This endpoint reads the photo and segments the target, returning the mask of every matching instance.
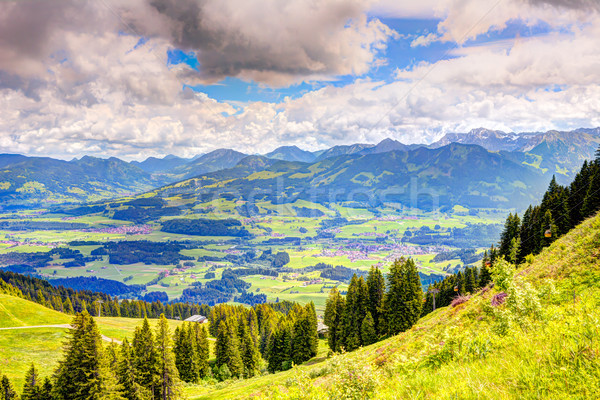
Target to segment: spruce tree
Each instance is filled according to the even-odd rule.
[[[119,359],[116,371],[117,373],[118,382],[122,389],[123,397],[129,400],[148,400],[154,398],[149,389],[142,387],[136,380],[136,372],[133,363],[133,351],[126,337],[122,343],[120,350]]]
[[[74,310],[70,298],[66,297],[68,298],[64,301],[63,308],[64,312],[67,314],[74,314]]]
[[[343,342],[342,338],[343,332],[343,319],[345,304],[345,299],[340,294],[336,286],[330,290],[330,292],[326,304],[324,315],[324,322],[328,329],[328,333],[327,338],[330,349],[335,352],[340,352]]]
[[[216,365],[220,368],[223,364],[227,364],[229,370],[233,376],[238,377],[242,376],[244,369],[243,362],[240,353],[240,348],[238,334],[235,328],[235,321],[229,319],[225,319],[219,323],[215,347],[216,357]]]
[[[21,397],[21,400],[36,400],[40,399],[41,389],[41,384],[38,373],[36,369],[34,364],[32,363],[30,368],[26,374],[25,381]]]
[[[367,312],[367,314],[363,320],[361,326],[361,332],[362,342],[364,346],[369,345],[377,341],[377,334],[375,328],[375,323],[373,318],[370,312]]]
[[[591,216],[600,209],[600,167],[597,165],[594,166],[595,171],[591,177],[589,184],[583,203],[581,210],[581,218],[583,219],[587,218]]]
[[[277,327],[270,336],[267,347],[267,359],[269,372],[274,372],[283,370],[289,368],[291,365],[291,355],[292,333],[291,322],[285,318],[282,318]]]
[[[44,380],[40,390],[40,400],[43,400],[52,399],[52,385],[51,381],[47,376]]]
[[[362,276],[358,279],[355,273],[352,278],[349,285],[346,298],[346,304],[344,309],[343,322],[343,327],[342,340],[344,348],[349,351],[355,350],[362,344],[360,328],[363,320],[368,310],[369,295],[368,288]]]
[[[156,330],[156,347],[158,358],[157,357],[158,375],[157,383],[158,389],[158,398],[162,400],[171,400],[180,399],[183,393],[181,383],[175,363],[175,357],[173,353],[171,335],[167,319],[161,313]]]
[[[157,384],[158,376],[158,356],[155,345],[154,337],[147,318],[144,318],[142,326],[135,329],[132,343],[133,351],[133,366],[136,373],[135,380],[143,387],[149,390],[155,397],[158,392]]]
[[[240,339],[241,341],[241,355],[244,366],[244,376],[248,378],[255,376],[259,372],[260,366],[260,354],[257,345],[252,337],[248,328],[244,324],[240,324],[241,328],[242,326]]]
[[[366,281],[369,293],[369,304],[368,309],[371,314],[374,321],[377,334],[381,334],[379,326],[379,321],[381,318],[381,313],[385,291],[385,280],[380,269],[374,266],[372,266]]]
[[[14,389],[10,381],[6,375],[3,375],[1,380],[0,383],[0,399],[5,400],[18,400],[18,396],[16,391]]]
[[[99,398],[105,398],[112,390],[112,377],[106,365],[103,352],[101,335],[93,318],[86,311],[76,315],[71,324],[73,328],[69,333],[69,337],[64,349],[64,355],[55,373],[55,383],[53,387],[53,397],[59,400],[79,400]]]
[[[179,327],[176,328],[174,336],[174,346],[173,350],[175,357],[175,363],[181,379],[186,382],[197,382],[199,377],[198,374],[198,369],[196,364],[197,358],[195,354],[195,335],[189,323],[185,323]]]
[[[196,347],[194,352],[196,359],[195,364],[197,368],[197,374],[199,378],[203,378],[208,376],[210,372],[209,361],[209,348],[208,335],[207,331],[205,327],[198,324],[193,324],[193,330],[195,337],[194,343]]]
[[[518,237],[520,233],[520,225],[521,223],[518,214],[514,214],[510,213],[506,220],[503,232],[502,231],[499,249],[499,255],[508,258],[510,253],[512,240]]]
[[[418,319],[421,313],[423,294],[419,275],[415,263],[411,258],[405,260],[401,259],[396,260],[390,268],[390,272],[388,276],[388,288],[384,300],[384,305],[387,324],[387,333],[393,335],[403,332],[411,328]]]

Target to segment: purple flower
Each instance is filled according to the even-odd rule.
[[[491,300],[491,305],[495,307],[496,307],[504,303],[506,298],[509,295],[506,293],[504,291],[493,296]]]

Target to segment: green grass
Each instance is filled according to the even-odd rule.
[[[57,365],[62,353],[62,344],[67,336],[65,327],[43,327],[41,328],[26,328],[10,330],[0,330],[0,373],[6,374],[20,392],[22,386],[25,373],[33,361],[44,376],[49,375]],[[72,316],[55,311],[27,300],[4,294],[0,294],[0,328],[70,324]],[[135,326],[141,326],[143,319],[102,317],[95,318],[101,333],[109,338],[120,341],[125,338],[132,339]],[[172,331],[182,322],[169,319],[169,325]],[[150,325],[154,326],[157,320],[150,320]]]
[[[224,399],[247,398],[289,399],[366,398],[397,399],[580,399],[596,398],[600,387],[600,259],[597,252],[600,247],[600,216],[586,222],[545,250],[529,264],[521,266],[508,290],[510,300],[498,307],[489,306],[492,296],[498,293],[498,289],[477,292],[469,301],[454,308],[444,307],[424,317],[409,331],[351,353],[338,356],[311,366],[301,366],[286,372],[230,383],[215,391],[187,388],[191,399]],[[353,391],[355,397],[343,397]]]

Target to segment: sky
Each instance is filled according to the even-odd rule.
[[[140,160],[172,154],[188,158],[219,148],[231,148],[250,154],[263,154],[283,145],[295,145],[309,151],[342,144],[375,143],[389,137],[405,143],[431,143],[449,132],[464,132],[481,127],[512,132],[600,127],[600,0],[127,0],[24,0],[0,2],[0,152],[70,159],[87,155]]]

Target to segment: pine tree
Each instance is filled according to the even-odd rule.
[[[216,357],[216,365],[220,368],[223,364],[227,364],[229,370],[233,376],[238,377],[242,376],[244,368],[240,353],[240,348],[238,335],[233,320],[225,319],[219,323],[215,347]]]
[[[242,332],[240,336],[241,342],[241,355],[244,367],[244,376],[248,378],[255,376],[259,372],[260,364],[260,354],[257,345],[252,337],[248,328],[244,324],[240,324],[241,330]]]
[[[173,400],[181,398],[183,393],[181,383],[175,363],[175,357],[173,353],[171,335],[167,319],[161,313],[156,330],[156,341],[158,374],[157,384],[158,388],[158,398],[162,400]]]
[[[196,347],[194,352],[196,359],[195,364],[197,368],[197,373],[199,378],[203,378],[209,375],[210,371],[209,364],[209,351],[208,334],[205,327],[198,324],[193,324],[193,330],[195,337],[194,343]]]
[[[346,304],[344,309],[342,341],[346,350],[351,351],[357,349],[362,344],[360,328],[362,322],[368,310],[369,295],[368,288],[362,276],[358,278],[354,274],[348,288],[346,299]]]
[[[136,381],[136,372],[133,365],[133,351],[126,337],[122,343],[120,350],[119,361],[116,369],[117,373],[118,382],[122,389],[123,397],[129,400],[148,400],[153,398],[150,390],[143,387]]]
[[[1,380],[0,383],[0,399],[5,400],[18,400],[18,396],[12,385],[10,381],[6,375],[3,375]]]
[[[380,269],[374,266],[372,266],[366,281],[369,293],[369,304],[368,308],[375,323],[375,329],[378,335],[382,333],[379,326],[379,322],[381,318],[381,313],[383,304],[383,300],[385,292],[385,280]]]
[[[63,305],[63,309],[65,313],[70,314],[74,314],[74,310],[70,298],[69,299],[68,296]]]
[[[377,341],[377,334],[375,328],[375,323],[373,318],[370,312],[367,312],[367,314],[363,320],[361,326],[361,332],[362,342],[364,346],[369,345]]]
[[[407,330],[413,326],[421,314],[423,294],[419,275],[415,263],[411,258],[405,260],[401,259],[397,260],[392,264],[388,278],[388,288],[384,300],[384,305],[386,316],[388,334],[394,335]]]
[[[499,255],[508,258],[511,248],[511,244],[512,240],[518,237],[520,233],[520,225],[521,223],[518,214],[514,214],[510,213],[505,223],[504,229],[501,235],[499,250]]]
[[[198,368],[196,364],[197,358],[195,354],[196,347],[195,340],[195,335],[190,324],[185,322],[181,327],[176,328],[174,336],[174,346],[173,351],[175,355],[175,363],[181,379],[186,382],[197,382],[199,377],[198,374]]]
[[[284,370],[291,367],[292,349],[291,350],[292,338],[292,331],[291,322],[285,318],[282,318],[270,337],[267,348],[267,359],[269,372],[274,372]]]
[[[337,287],[331,289],[326,304],[324,315],[324,322],[328,329],[328,333],[327,338],[330,349],[335,352],[340,352],[343,342],[342,338],[343,332],[343,323],[342,319],[344,314],[345,300],[340,294]]]
[[[73,328],[69,333],[69,338],[64,349],[64,355],[55,373],[55,385],[53,385],[53,397],[59,400],[71,400],[102,398],[106,398],[108,394],[112,393],[112,376],[106,366],[103,352],[101,335],[93,318],[86,311],[76,315],[71,324]],[[115,394],[113,398],[120,398]]]
[[[132,343],[133,362],[133,366],[136,373],[135,381],[148,390],[156,397],[158,390],[157,384],[158,376],[158,356],[154,341],[154,337],[147,318],[144,318],[141,328],[136,327]]]
[[[317,352],[318,342],[316,322],[316,314],[314,308],[314,304],[311,302],[304,307],[298,314],[295,319],[293,326],[292,343],[292,359],[295,364],[300,364],[310,359],[315,356]]]
[[[582,219],[588,218],[600,209],[600,166],[596,165],[594,167],[595,172],[593,174],[590,179],[589,185],[585,196],[581,210],[581,215]]]
[[[34,364],[32,363],[30,368],[26,374],[25,381],[21,397],[21,400],[36,400],[40,399],[41,389],[41,384],[38,373],[36,369]]]
[[[40,396],[39,399],[42,400],[52,399],[52,385],[51,380],[47,377],[46,377],[43,382],[40,392]]]

